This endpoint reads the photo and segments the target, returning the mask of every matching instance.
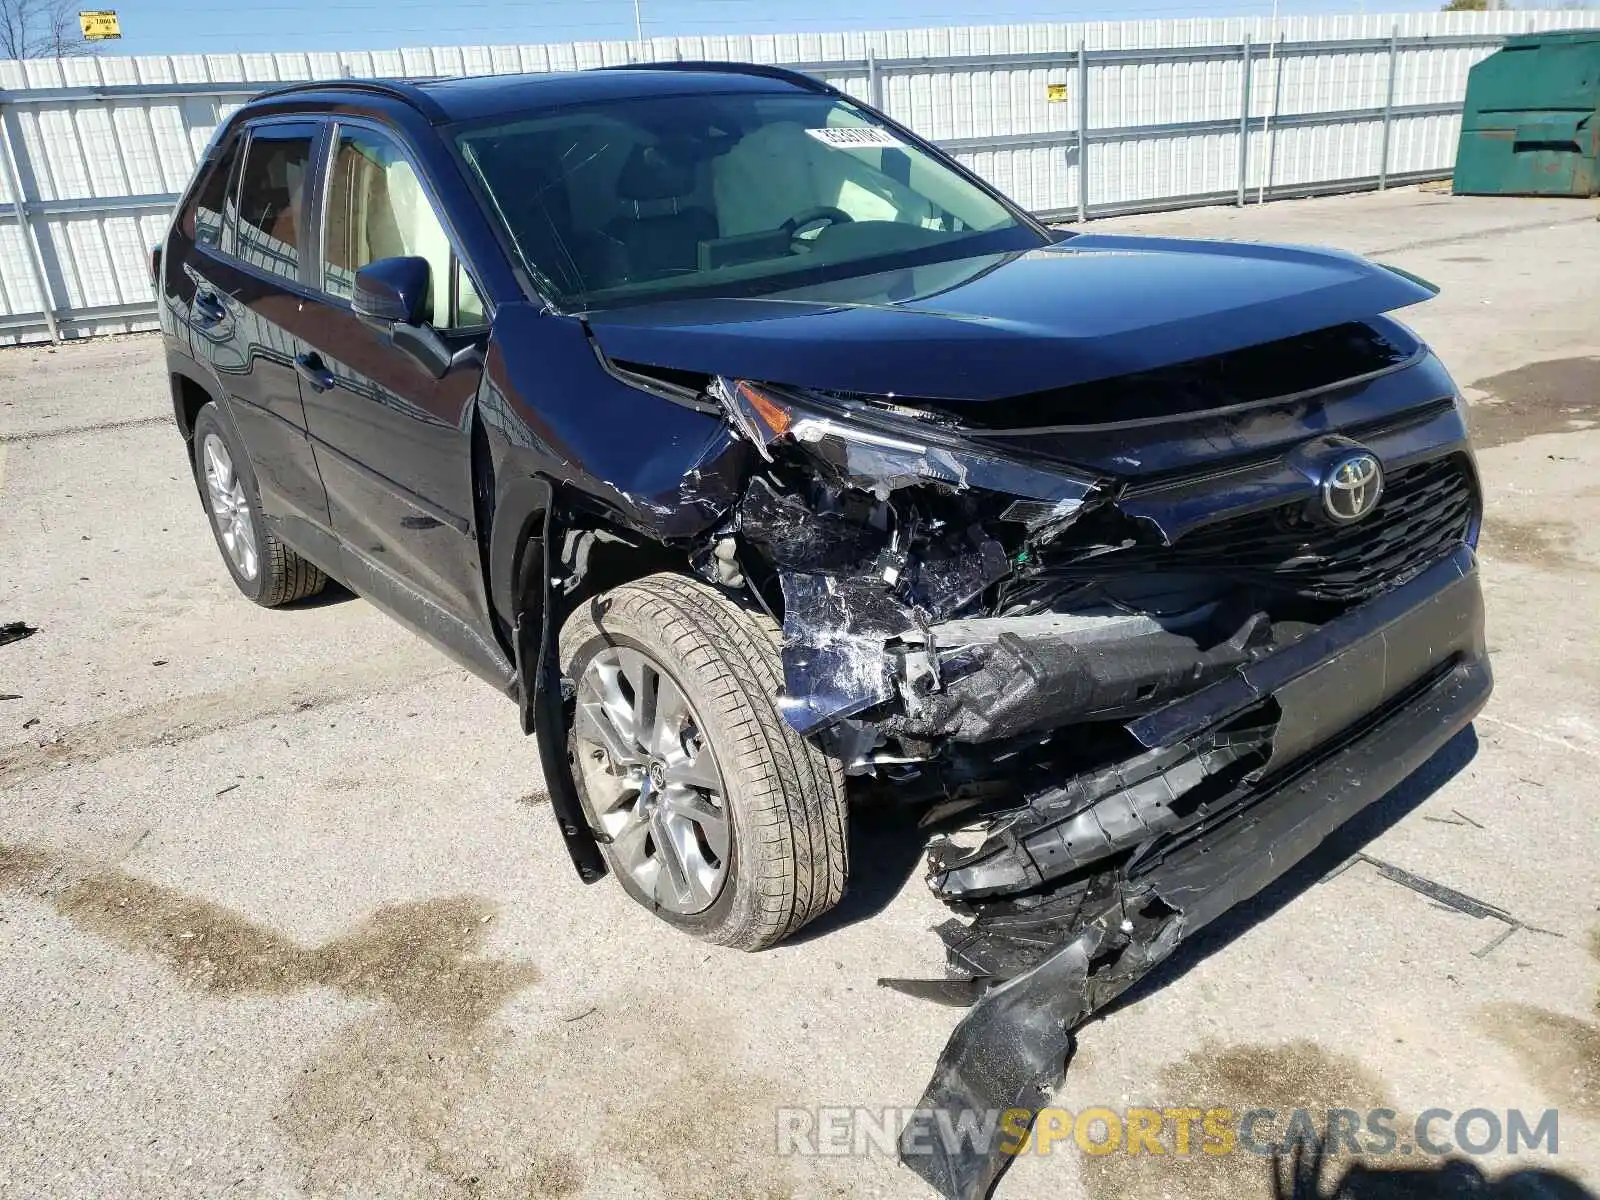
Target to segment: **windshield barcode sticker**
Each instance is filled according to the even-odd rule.
[[[812,128],[805,130],[809,135],[825,144],[844,149],[901,148],[903,144],[889,131],[880,127],[860,126],[856,127],[836,127]]]

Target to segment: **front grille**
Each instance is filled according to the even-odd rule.
[[[1407,579],[1451,547],[1466,539],[1474,515],[1474,490],[1465,457],[1452,455],[1390,471],[1377,510],[1350,526],[1329,526],[1309,518],[1303,503],[1228,519],[1194,530],[1160,553],[1165,566],[1206,571],[1264,583],[1308,596],[1332,600],[1357,600]]]

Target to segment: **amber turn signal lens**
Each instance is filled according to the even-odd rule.
[[[741,396],[762,420],[774,436],[782,436],[788,432],[793,422],[793,415],[788,409],[750,383],[740,380],[736,386]]]

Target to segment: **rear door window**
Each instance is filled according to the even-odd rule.
[[[254,267],[294,280],[299,279],[302,244],[308,227],[309,206],[307,202],[315,128],[308,125],[259,127],[252,131],[238,190],[238,230],[235,254]]]

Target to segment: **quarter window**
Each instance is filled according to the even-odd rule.
[[[255,129],[251,137],[239,189],[237,255],[256,267],[296,280],[299,275],[301,241],[305,227],[305,197],[312,144],[310,135],[300,130]]]
[[[411,163],[391,140],[364,130],[341,127],[331,165],[324,219],[324,289],[332,295],[350,298],[357,269],[389,257],[422,257],[430,265],[430,293],[426,319],[438,327],[482,323],[484,306],[469,278],[453,254],[451,244]]]
[[[239,138],[225,151],[204,182],[189,213],[187,232],[200,244],[216,248],[222,248],[225,226],[233,224],[232,185],[235,179],[243,138]]]
[[[468,327],[484,324],[487,318],[481,297],[462,265],[457,260],[456,267],[456,312],[454,325]]]

